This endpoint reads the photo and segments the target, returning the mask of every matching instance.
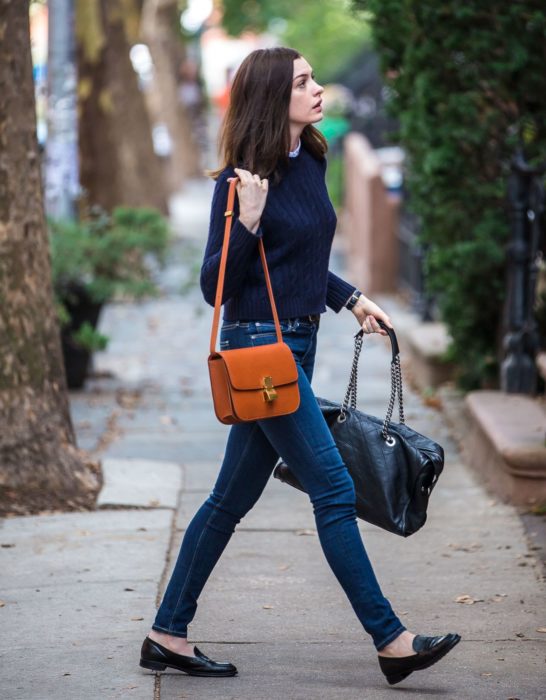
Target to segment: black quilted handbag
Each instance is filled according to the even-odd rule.
[[[429,497],[444,466],[444,450],[440,445],[405,425],[403,406],[403,393],[398,342],[394,331],[379,320],[380,325],[388,332],[392,347],[391,376],[391,395],[385,420],[360,412],[356,407],[358,361],[362,347],[363,329],[355,333],[355,350],[349,384],[343,405],[318,397],[316,398],[342,457],[353,479],[357,496],[356,507],[358,517],[390,532],[406,537],[420,529],[426,521]],[[275,477],[299,489],[305,490],[286,464],[281,459],[274,471]],[[391,421],[396,398],[398,396],[399,424]]]

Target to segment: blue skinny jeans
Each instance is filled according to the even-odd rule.
[[[330,567],[344,590],[358,618],[378,651],[395,639],[405,628],[382,593],[357,526],[354,485],[321,412],[311,386],[317,344],[318,322],[303,317],[280,320],[283,339],[291,348],[297,365],[300,396],[300,405],[297,411],[288,415],[231,425],[222,466],[211,494],[198,510],[186,530],[174,569],[151,629],[181,637],[187,637],[187,627],[194,617],[200,593],[240,521],[258,501],[280,455],[293,471],[305,488],[312,504],[320,543]],[[230,349],[267,344],[276,341],[274,321],[224,321],[221,327],[220,349]]]

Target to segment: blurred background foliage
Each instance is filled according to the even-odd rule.
[[[354,7],[369,11],[375,46],[380,55],[383,74],[393,93],[389,107],[400,123],[398,138],[408,154],[406,180],[410,206],[420,222],[420,240],[427,246],[426,273],[429,290],[436,295],[441,314],[453,339],[450,354],[461,369],[460,382],[468,388],[494,382],[498,371],[501,317],[505,295],[506,244],[510,223],[506,196],[510,162],[519,147],[531,163],[544,159],[546,151],[546,92],[544,88],[544,65],[546,41],[546,5],[535,0],[522,0],[501,5],[490,0],[449,1],[421,0],[354,0]]]
[[[156,210],[149,208],[116,207],[111,215],[99,207],[93,207],[89,214],[79,221],[48,219],[53,282],[56,293],[62,299],[75,286],[84,286],[92,301],[103,303],[117,296],[137,298],[158,292],[153,277],[153,259],[159,265],[164,265],[171,233],[166,219]]]
[[[288,0],[224,0],[223,25],[229,34],[237,36],[246,30],[272,33],[278,37],[282,45],[290,46],[301,52],[314,68],[318,81],[322,83],[330,81],[371,39],[370,27],[366,20],[367,14],[352,6],[349,0],[324,0],[317,2],[310,0],[302,0],[295,2]]]

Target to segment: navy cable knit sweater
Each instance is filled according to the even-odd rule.
[[[259,238],[262,237],[277,311],[280,319],[326,312],[326,305],[338,313],[348,300],[356,288],[327,269],[337,221],[335,211],[329,199],[325,182],[326,159],[317,160],[302,146],[298,155],[289,159],[288,168],[280,183],[275,186],[270,184],[266,203],[257,232],[252,234],[239,220],[239,204],[236,196],[223,291],[224,320],[265,320],[273,317],[259,251]],[[227,178],[235,175],[233,168],[228,165],[217,178],[212,202],[209,233],[200,275],[200,285],[206,302],[214,307],[224,230],[228,187]]]

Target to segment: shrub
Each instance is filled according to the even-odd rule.
[[[83,221],[48,221],[50,240],[53,284],[61,326],[67,326],[71,320],[68,308],[77,304],[82,293],[90,302],[101,304],[117,296],[139,298],[157,293],[157,288],[153,280],[153,263],[164,264],[169,238],[168,224],[162,215],[154,209],[119,207],[110,215],[100,208],[94,208]],[[83,325],[72,337],[75,343],[91,350],[104,348],[106,339],[89,326]]]
[[[427,286],[437,296],[439,309],[453,339],[450,354],[460,367],[459,383],[468,388],[489,384],[497,379],[503,302],[505,297],[506,244],[510,227],[506,193],[511,158],[520,146],[531,163],[539,161],[546,151],[546,88],[544,74],[546,7],[535,0],[503,3],[481,0],[435,2],[431,0],[353,0],[356,7],[369,11],[374,40],[391,95],[390,108],[401,124],[398,136],[408,155],[407,185],[412,209],[421,222],[420,239],[427,247],[425,266]]]

